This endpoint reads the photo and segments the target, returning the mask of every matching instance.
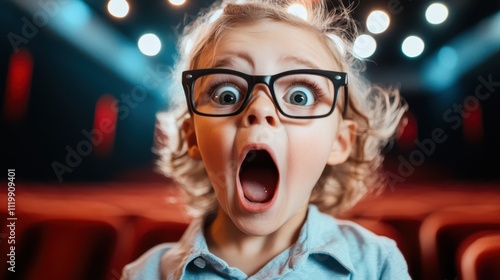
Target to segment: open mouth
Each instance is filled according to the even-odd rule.
[[[279,173],[275,163],[268,152],[264,150],[253,150],[248,152],[241,166],[239,173],[239,178],[245,198],[249,201],[255,203],[265,203],[270,201],[274,196],[279,177]]]

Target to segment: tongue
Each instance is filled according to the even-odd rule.
[[[263,203],[271,200],[274,194],[275,189],[277,181],[277,174],[268,168],[260,167],[255,167],[253,168],[249,168],[241,171],[240,176],[241,183],[244,194],[247,199],[252,202],[259,203]]]

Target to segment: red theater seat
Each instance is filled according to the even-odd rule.
[[[26,280],[37,279],[106,279],[111,271],[111,261],[116,252],[119,233],[122,223],[123,210],[105,203],[82,200],[75,197],[67,198],[53,199],[49,196],[24,194],[19,201],[17,209],[18,221],[16,228],[16,265],[19,269],[16,273],[15,279],[21,279]]]
[[[92,279],[103,279],[109,269],[109,265],[116,246],[118,231],[113,225],[104,221],[80,219],[62,218],[41,220],[25,227],[23,233],[19,238],[20,247],[19,248],[17,265],[19,269],[16,273],[17,279],[35,280],[54,279],[73,279],[77,280]]]
[[[459,269],[460,279],[467,280],[479,280],[500,279],[500,231],[484,231],[473,235],[468,238],[460,245],[459,252],[457,256],[457,266]]]
[[[419,235],[420,236],[421,252],[423,267],[423,279],[455,279],[458,274],[455,264],[455,260],[459,244],[468,237],[477,232],[487,230],[500,230],[500,205],[482,205],[472,206],[459,206],[446,208],[429,215],[422,224]]]
[[[159,244],[167,242],[177,242],[181,237],[188,225],[188,222],[175,221],[175,217],[173,217],[166,215],[164,219],[157,219],[149,217],[137,217],[134,223],[135,233],[133,244],[131,261],[136,259],[149,249]]]

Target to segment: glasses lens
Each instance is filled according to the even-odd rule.
[[[294,74],[281,77],[274,82],[274,89],[279,107],[287,114],[293,116],[305,117],[310,116],[320,116],[329,113],[335,102],[335,91],[333,82],[325,76],[313,74]]]
[[[247,93],[248,85],[245,79],[231,74],[208,74],[198,77],[195,81],[193,87],[193,101],[195,109],[199,112],[212,115],[223,115],[233,113],[239,109],[242,105]]]

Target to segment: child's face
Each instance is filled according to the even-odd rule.
[[[235,116],[223,117],[209,117],[193,114],[194,134],[188,132],[189,147],[198,149],[216,193],[220,208],[242,232],[251,235],[269,235],[293,218],[305,214],[311,192],[326,165],[343,162],[349,154],[351,139],[348,127],[341,122],[338,108],[329,117],[314,119],[295,119],[282,116],[277,110],[267,87],[262,84],[257,84],[254,89],[252,98],[243,112]],[[220,68],[231,69],[253,75],[270,75],[289,70],[311,68],[337,71],[341,71],[334,58],[315,34],[307,30],[282,23],[270,22],[263,22],[225,31],[216,47],[205,50],[197,68]]]

